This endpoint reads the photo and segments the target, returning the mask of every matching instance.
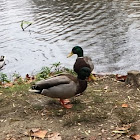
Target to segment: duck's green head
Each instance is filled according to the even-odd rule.
[[[71,57],[73,54],[77,54],[79,58],[80,57],[83,57],[83,50],[80,46],[77,46],[73,47],[73,48],[71,52],[67,57]]]
[[[78,79],[84,80],[89,77],[92,78],[92,76],[90,68],[86,67],[83,67],[83,69],[82,67],[78,73]]]

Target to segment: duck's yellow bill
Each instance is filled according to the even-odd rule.
[[[93,76],[92,72],[89,77],[89,80],[91,80],[95,81],[97,79],[95,78],[97,77]]]
[[[73,54],[73,52],[71,52],[67,57],[67,58],[72,56]]]

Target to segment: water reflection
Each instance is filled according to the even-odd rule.
[[[72,0],[68,1],[64,0],[57,0],[53,1],[49,0],[24,0],[20,3],[16,0],[11,1],[9,0],[4,0],[0,2],[0,10],[2,11],[0,17],[2,19],[0,22],[1,27],[0,32],[0,54],[6,55],[7,59],[7,64],[3,70],[3,72],[11,73],[15,71],[19,72],[23,74],[28,73],[39,70],[43,66],[48,66],[48,65],[59,61],[67,67],[71,68],[74,62],[76,57],[66,59],[67,54],[68,54],[73,46],[78,45],[82,46],[85,51],[85,55],[91,56],[95,64],[95,72],[114,73],[124,73],[131,69],[140,69],[139,59],[140,57],[139,55],[140,49],[139,47],[140,43],[139,35],[140,37],[140,12],[139,5],[140,7],[140,2],[135,0],[134,1],[126,0],[122,1],[116,0],[104,0],[106,1],[98,0],[87,0],[89,1]],[[33,25],[29,29],[24,32],[20,29],[20,24],[21,20],[33,21]]]

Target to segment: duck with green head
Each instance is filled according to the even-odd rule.
[[[66,108],[70,108],[73,106],[70,104],[65,104],[65,99],[71,98],[72,97],[78,94],[83,92],[87,87],[87,83],[86,78],[90,77],[92,78],[91,74],[90,76],[91,71],[88,67],[84,67],[80,69],[78,73],[78,76],[76,77],[70,74],[68,74],[66,73],[57,75],[45,80],[42,80],[37,82],[33,85],[31,90],[29,91],[40,94],[53,98],[59,98],[62,105]]]
[[[77,56],[78,56],[74,65],[73,68],[76,73],[80,72],[79,71],[82,67],[86,67],[90,68],[91,72],[92,70],[93,72],[94,66],[92,62],[92,59],[90,57],[86,56],[84,56],[83,51],[83,50],[80,46],[77,46],[73,47],[73,48],[71,52],[67,57],[71,57],[73,54],[77,54]],[[95,80],[96,80],[95,76],[94,79]]]

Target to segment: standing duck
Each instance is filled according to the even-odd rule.
[[[5,56],[0,56],[0,70],[5,64],[5,59],[4,61]]]
[[[79,71],[82,67],[86,67],[90,68],[91,71],[91,73],[94,68],[94,64],[93,66],[92,59],[90,57],[86,56],[83,55],[83,49],[81,47],[77,46],[73,47],[73,48],[71,52],[67,57],[67,58],[72,56],[73,54],[77,54],[77,56],[78,56],[74,65],[73,68],[76,73],[80,72]],[[96,80],[95,76],[94,79],[95,80]]]
[[[76,77],[70,74],[60,74],[45,80],[43,80],[36,82],[33,86],[32,84],[32,89],[30,90],[29,91],[53,98],[59,98],[62,105],[66,108],[71,108],[72,106],[71,104],[67,104],[65,103],[65,99],[67,99],[73,97],[78,94],[83,92],[87,87],[87,81],[85,79],[89,77],[93,78],[90,76],[91,71],[88,67],[84,67],[80,69],[78,73],[78,76]]]

